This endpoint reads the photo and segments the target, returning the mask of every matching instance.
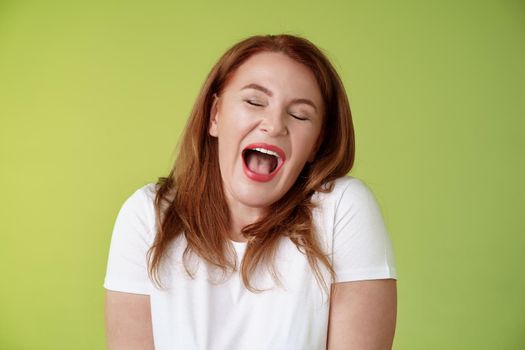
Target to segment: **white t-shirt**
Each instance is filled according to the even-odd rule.
[[[184,271],[181,255],[186,242],[182,234],[172,246],[167,266],[162,271],[162,281],[167,289],[161,291],[150,281],[147,274],[146,253],[154,238],[156,227],[154,208],[154,184],[150,183],[134,192],[124,203],[117,217],[113,231],[104,286],[108,290],[150,295],[155,350],[179,349],[244,350],[302,350],[325,349],[327,334],[329,299],[317,282],[306,258],[289,239],[283,237],[276,255],[276,265],[282,285],[275,285],[269,273],[258,273],[253,281],[255,287],[269,290],[259,293],[251,293],[243,285],[238,271],[224,282],[215,284],[208,279],[209,267],[204,263],[197,264],[195,279],[191,279]],[[360,180],[349,175],[336,180],[331,193],[315,193],[311,200],[319,203],[313,215],[321,246],[329,256],[336,273],[336,278],[333,282],[323,264],[319,264],[327,283],[375,279],[397,278],[392,245],[378,204],[371,190]],[[247,244],[232,241],[238,256],[241,260]]]

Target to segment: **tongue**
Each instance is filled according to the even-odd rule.
[[[247,157],[247,164],[249,169],[253,172],[260,174],[269,174],[273,168],[274,163],[275,161],[275,157],[265,154],[258,152],[250,152]]]

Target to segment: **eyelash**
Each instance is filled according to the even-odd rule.
[[[259,104],[251,100],[246,100],[244,101],[253,106],[261,107],[265,105]]]
[[[245,100],[245,102],[252,106],[259,107],[264,107],[264,105],[263,104],[259,104],[251,100]],[[302,117],[289,113],[289,115],[298,120],[304,121],[309,119],[305,117]]]

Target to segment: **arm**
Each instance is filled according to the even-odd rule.
[[[106,337],[109,350],[147,350],[154,349],[154,348],[149,295],[128,293],[106,290],[105,307]]]
[[[331,301],[329,318],[327,350],[382,350],[391,349],[395,331],[397,307],[397,288],[395,279],[378,279],[336,283],[332,285]]]

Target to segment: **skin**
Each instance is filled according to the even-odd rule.
[[[149,295],[144,295],[106,290],[105,299],[105,319],[107,348],[110,350],[153,350],[154,346],[153,337]]]
[[[313,159],[322,124],[322,97],[314,76],[307,67],[280,53],[260,53],[251,57],[240,66],[213,105],[209,132],[212,137],[218,138],[219,161],[223,185],[233,224],[231,233],[232,239],[242,241],[240,230],[264,214],[267,207],[282,197],[293,184],[307,161]],[[276,176],[270,182],[258,182],[247,177],[243,170],[242,150],[248,145],[262,142],[280,147],[286,153],[286,160]]]
[[[209,134],[218,139],[220,169],[227,201],[231,212],[232,224],[230,238],[239,241],[245,240],[240,234],[242,227],[254,222],[263,214],[268,206],[283,196],[292,185],[307,161],[313,161],[322,124],[323,101],[314,77],[308,68],[279,53],[261,53],[253,56],[240,66],[224,90],[213,102],[209,130]],[[396,279],[383,279],[338,283],[332,284],[327,341],[327,350],[376,350],[391,349],[396,325],[397,300]],[[149,295],[117,292],[106,290],[106,331],[109,350],[154,349]],[[262,142],[278,146],[286,152],[286,162],[270,182],[258,182],[247,178],[243,171],[241,152],[247,144]],[[267,92],[260,91],[262,86]],[[251,88],[243,88],[251,84]]]
[[[337,283],[332,285],[327,344],[327,350],[382,350],[391,349],[396,325],[396,306],[397,300],[396,281],[392,279],[361,281]],[[106,333],[108,350],[145,350],[154,349],[149,295],[143,295],[106,290]]]
[[[396,325],[397,303],[397,281],[393,279],[381,279],[377,280],[369,280],[346,282],[332,284],[327,345],[327,350],[387,350],[392,348]]]

